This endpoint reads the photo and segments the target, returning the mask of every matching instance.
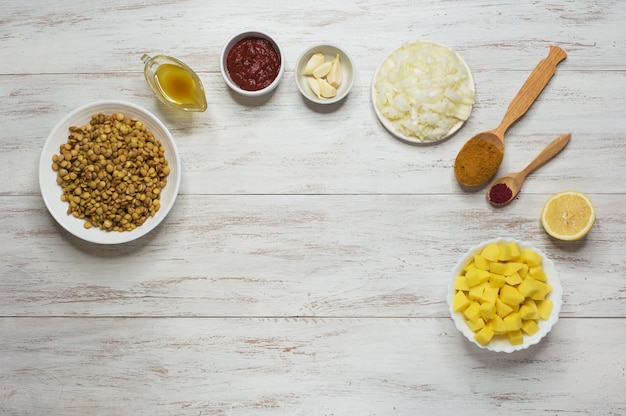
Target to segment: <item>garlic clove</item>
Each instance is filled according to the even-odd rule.
[[[317,97],[321,99],[322,98],[321,93],[321,89],[317,79],[311,77],[307,77],[307,82],[310,88]]]
[[[331,98],[335,96],[337,92],[336,88],[329,84],[325,79],[319,78],[318,77],[317,82],[319,85],[320,91],[320,95],[325,98]]]
[[[319,53],[314,53],[311,57],[305,66],[303,73],[305,75],[313,75],[314,70],[325,62],[325,58],[323,54]]]
[[[341,84],[342,80],[342,69],[338,53],[335,58],[332,62],[331,68],[326,78],[326,79],[330,85],[336,88]]]
[[[313,72],[313,76],[316,78],[324,78],[330,71],[332,66],[332,62],[324,62],[324,63],[317,67]]]

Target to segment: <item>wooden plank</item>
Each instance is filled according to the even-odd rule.
[[[584,414],[618,415],[626,412],[623,346],[626,342],[626,321],[622,319],[562,320],[541,344],[513,354],[496,354],[477,348],[458,333],[449,319],[291,319],[148,319],[2,318],[0,322],[0,350],[0,413],[17,416],[25,413],[78,415],[91,414],[189,414],[320,415],[455,414],[579,415]],[[609,343],[605,341],[608,333],[613,334]]]
[[[0,294],[0,315],[125,316],[360,316],[448,317],[445,296],[451,270],[460,257],[472,246],[490,238],[509,236],[534,244],[556,263],[564,288],[563,317],[626,317],[623,247],[626,242],[622,195],[592,194],[599,213],[597,224],[584,241],[561,244],[550,239],[540,226],[539,217],[546,195],[524,195],[503,210],[490,208],[482,196],[427,195],[241,196],[180,196],[165,223],[144,238],[120,246],[100,246],[82,242],[64,232],[46,212],[40,197],[0,197],[0,235],[6,236],[0,250]]]

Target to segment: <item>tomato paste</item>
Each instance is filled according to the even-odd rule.
[[[280,55],[269,40],[258,37],[249,37],[241,40],[228,52],[226,65],[228,73],[233,82],[242,89],[249,91],[257,91],[265,88],[271,84],[277,77],[281,66],[281,60]]]

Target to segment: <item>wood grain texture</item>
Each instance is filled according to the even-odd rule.
[[[625,2],[410,1],[304,2],[243,0],[235,3],[197,0],[0,2],[0,236],[0,413],[10,415],[418,415],[423,414],[626,415],[626,255],[626,187],[625,94],[626,77]],[[119,99],[137,104],[156,114],[174,134],[183,168],[179,198],[163,224],[143,238],[120,246],[95,246],[68,235],[47,212],[40,194],[37,171],[43,145],[54,125],[75,107],[100,99]],[[470,246],[497,236],[513,237],[534,244],[555,262],[565,292],[560,321],[541,344],[511,355],[488,353],[467,342],[452,324],[445,299],[451,268]],[[456,49],[472,69],[477,97],[472,116],[457,135],[434,146],[412,146],[394,139],[376,119],[370,100],[371,79],[379,63],[394,47],[416,39],[434,40]],[[506,154],[499,175],[521,170],[556,136],[572,132],[571,143],[554,160],[529,175],[518,198],[501,210],[488,205],[484,189],[470,193],[457,185],[452,168],[457,151],[473,134],[497,127],[513,97],[551,44],[561,46],[569,55],[529,111],[506,132]],[[285,50],[287,72],[275,93],[261,100],[241,99],[228,90],[219,71],[220,48],[234,34],[250,28],[271,32]],[[352,92],[342,103],[322,108],[307,104],[296,89],[294,69],[300,52],[319,42],[335,43],[349,52],[358,72]],[[141,54],[171,54],[195,68],[206,88],[209,110],[191,115],[164,107],[144,83]],[[550,195],[567,188],[587,192],[598,209],[595,227],[583,241],[565,243],[550,239],[540,226],[541,207]]]

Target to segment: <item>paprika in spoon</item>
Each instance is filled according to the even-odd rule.
[[[493,185],[489,189],[487,196],[492,205],[497,206],[504,206],[514,199],[519,192],[526,176],[560,153],[566,147],[572,135],[568,133],[558,137],[548,145],[542,151],[526,168],[519,172],[506,175],[494,181]]]

